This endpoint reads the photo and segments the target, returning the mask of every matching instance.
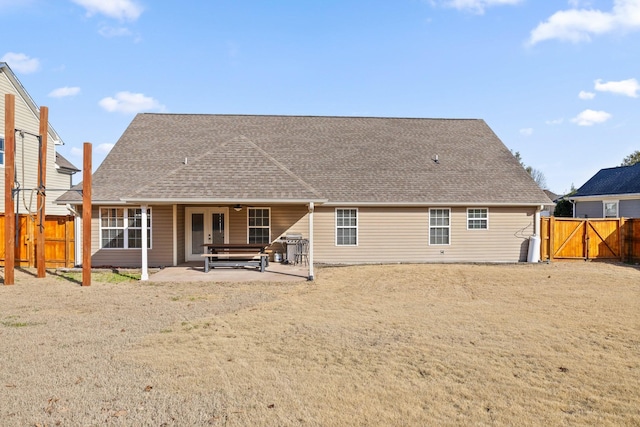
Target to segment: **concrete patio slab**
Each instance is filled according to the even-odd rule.
[[[149,281],[158,282],[243,282],[260,281],[279,282],[306,281],[308,277],[308,267],[304,266],[297,266],[272,262],[262,274],[258,269],[251,267],[243,267],[239,268],[219,267],[211,269],[208,273],[204,273],[204,263],[192,262],[173,267],[166,267],[150,274]]]

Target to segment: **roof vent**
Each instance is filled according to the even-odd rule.
[[[439,159],[438,154],[435,154],[432,158],[433,162],[437,164],[439,164]]]

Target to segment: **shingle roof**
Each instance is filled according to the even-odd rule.
[[[72,174],[77,172],[81,170],[76,167],[69,161],[59,153],[56,152],[56,157],[55,162],[57,166],[71,174]]]
[[[578,197],[607,195],[640,194],[640,163],[630,166],[625,166],[602,169],[597,173],[582,186],[576,192],[572,197]]]
[[[549,199],[482,119],[425,119],[336,117],[164,114],[138,114],[93,176],[93,201],[179,199],[217,200],[221,199],[324,200],[333,203],[411,204],[549,204]]]

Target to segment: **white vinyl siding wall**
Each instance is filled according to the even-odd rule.
[[[319,264],[457,262],[517,262],[526,260],[529,237],[533,234],[533,223],[535,208],[488,208],[488,217],[491,227],[480,232],[467,229],[467,207],[454,207],[450,209],[450,245],[429,245],[429,208],[386,208],[358,207],[358,246],[335,246],[335,208],[317,207],[314,214],[314,261]],[[150,267],[172,265],[173,255],[172,206],[150,206],[153,216],[153,249],[148,251]],[[277,239],[289,233],[299,233],[308,238],[308,208],[304,206],[284,206],[271,206],[271,238],[274,243],[272,250],[284,251]],[[99,266],[140,267],[140,250],[99,250],[99,217],[97,206],[93,211],[93,222],[92,244],[93,252],[92,265]],[[247,217],[246,206],[239,213],[229,209],[230,241],[242,243],[247,240]],[[178,208],[178,263],[184,262],[184,205]]]
[[[20,192],[20,200],[15,201],[20,203],[20,213],[26,213],[25,202],[29,205],[30,190],[38,186],[37,174],[38,166],[38,140],[34,136],[24,134],[24,145],[21,136],[16,134],[16,173],[22,188],[28,190]],[[0,93],[4,94],[9,93],[15,95],[15,127],[29,132],[33,134],[39,134],[39,117],[34,114],[25,101],[16,90],[4,72],[0,72]],[[55,164],[55,149],[53,136],[49,133],[48,137],[46,159],[46,187],[52,189],[69,188],[69,176],[58,173]],[[68,215],[69,211],[65,207],[54,204],[55,199],[64,193],[51,191],[46,193],[47,203],[45,209],[46,215]],[[4,119],[5,105],[5,97],[0,95],[0,110]],[[4,187],[4,162],[2,163],[0,177],[0,186]],[[4,213],[4,198],[0,198],[0,211]],[[34,194],[32,205],[32,209],[36,209]],[[0,133],[4,134],[4,125]],[[24,160],[24,176],[22,165]]]
[[[148,265],[152,267],[169,266],[173,264],[173,211],[172,206],[149,206],[152,213],[152,224],[153,248],[148,250]],[[100,220],[99,207],[94,207],[92,213],[92,267],[106,266],[129,267],[140,267],[141,263],[141,249],[100,249]]]
[[[489,208],[488,215],[491,228],[480,233],[476,230],[467,230],[467,209],[463,207],[455,207],[450,209],[450,245],[429,245],[429,208],[358,208],[358,225],[359,237],[358,246],[335,246],[333,237],[334,217],[334,208],[318,207],[315,212],[314,221],[314,260],[318,263],[345,263],[460,262],[516,262],[526,260],[529,237],[533,234],[533,223],[535,208]]]

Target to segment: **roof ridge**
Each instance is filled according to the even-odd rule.
[[[413,120],[454,121],[484,121],[484,119],[470,117],[466,118],[446,117],[420,117],[398,116],[370,116],[356,115],[352,116],[346,115],[342,116],[338,115],[317,115],[309,114],[305,115],[287,114],[246,114],[204,113],[164,113],[144,112],[137,115],[161,116],[159,115],[172,116],[201,116],[224,117],[250,117],[273,118],[316,118],[339,119],[355,119],[388,120]]]
[[[294,173],[259,146],[249,139],[242,135],[241,138],[246,142],[252,146],[271,162],[277,166],[281,170],[293,178],[309,191],[321,198],[324,197],[304,180]]]

